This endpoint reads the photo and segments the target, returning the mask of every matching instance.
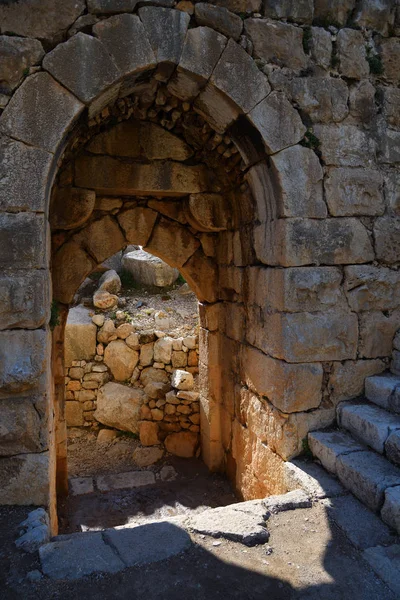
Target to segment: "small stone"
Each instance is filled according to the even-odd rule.
[[[162,457],[164,453],[163,449],[159,447],[154,446],[152,447],[139,447],[135,449],[132,456],[134,463],[139,467],[146,467],[154,464],[159,461]]]
[[[169,465],[164,465],[166,466],[163,466],[160,472],[160,477],[162,481],[174,481],[177,477],[178,475],[176,471],[173,466]]]
[[[171,386],[179,390],[192,390],[194,383],[193,375],[187,371],[179,370],[175,370],[172,375],[171,382]]]
[[[117,435],[117,431],[110,429],[101,429],[99,432],[96,440],[98,444],[110,443],[116,439]]]
[[[193,402],[197,401],[198,400],[200,395],[199,392],[192,391],[188,391],[180,390],[176,394],[179,399],[183,400],[187,400]]]
[[[133,334],[135,329],[134,326],[129,323],[125,323],[123,324],[118,326],[116,330],[116,333],[118,337],[124,340],[130,336],[132,334]]]

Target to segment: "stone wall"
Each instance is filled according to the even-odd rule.
[[[251,0],[216,0],[216,4],[169,2],[170,7],[143,6],[127,0],[120,9],[107,0],[67,1],[56,11],[54,1],[25,0],[0,6],[1,103],[0,130],[0,212],[1,249],[0,374],[1,447],[2,502],[45,502],[46,481],[54,482],[54,412],[59,416],[57,431],[62,432],[63,406],[58,394],[55,409],[50,374],[50,261],[53,277],[53,296],[63,311],[86,274],[127,243],[140,244],[182,271],[200,299],[200,406],[203,458],[212,469],[225,470],[246,498],[280,491],[282,461],[300,452],[306,432],[332,422],[338,401],[362,394],[364,377],[386,369],[400,318],[399,293],[400,219],[399,181],[400,143],[399,98],[400,14],[396,2],[371,0],[283,2]],[[166,132],[178,138],[172,155],[163,153]],[[28,495],[19,492],[24,481],[30,482]],[[150,135],[153,126],[161,128],[155,139]],[[48,218],[53,230],[51,252]]]

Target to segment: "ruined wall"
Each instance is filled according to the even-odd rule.
[[[251,191],[252,201],[239,213],[241,220],[216,233],[217,245],[207,246],[208,235],[169,213],[167,228],[183,229],[198,239],[214,275],[209,286],[215,297],[202,297],[199,276],[197,287],[201,301],[200,367],[202,418],[209,431],[203,441],[203,457],[212,468],[225,468],[246,498],[280,490],[280,461],[300,452],[307,431],[333,422],[336,402],[362,393],[365,376],[385,369],[400,318],[399,299],[400,210],[398,165],[400,160],[399,101],[400,14],[394,2],[368,0],[283,2],[248,0],[221,0],[216,7],[206,3],[167,3],[175,9],[148,6],[137,9],[136,0],[126,0],[120,10],[106,0],[64,2],[61,11],[51,2],[24,1],[0,6],[1,104],[0,222],[2,250],[0,254],[2,297],[0,345],[1,437],[2,502],[45,502],[52,465],[52,397],[49,379],[50,256],[47,220],[50,190],[64,151],[73,152],[73,128],[77,123],[88,131],[113,128],[118,111],[142,120],[152,120],[162,127],[184,137],[183,113],[202,118],[202,162],[233,162],[232,190],[242,190],[229,206],[241,206]],[[75,248],[91,270],[96,262],[90,247],[79,241]],[[27,495],[21,494],[22,482],[30,482]],[[131,191],[143,191],[137,180]],[[186,262],[197,263],[192,252]]]

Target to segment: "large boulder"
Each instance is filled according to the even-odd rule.
[[[138,433],[139,431],[138,422],[140,418],[140,409],[144,402],[146,396],[143,390],[126,386],[113,382],[109,382],[99,389],[97,400],[97,408],[94,414],[95,419],[103,424],[116,429]]]
[[[132,274],[136,282],[145,285],[161,287],[168,286],[175,282],[179,275],[178,269],[169,266],[159,258],[152,255],[142,250],[137,250],[132,252],[126,253],[123,257],[122,262],[123,268]]]

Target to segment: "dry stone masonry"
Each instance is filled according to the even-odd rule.
[[[63,337],[67,308],[83,279],[103,261],[129,244],[137,244],[181,271],[200,301],[199,380],[202,458],[211,469],[226,472],[247,500],[285,491],[283,462],[301,452],[308,432],[333,423],[338,402],[361,395],[365,378],[388,368],[394,334],[399,328],[400,199],[398,166],[400,159],[399,101],[400,15],[396,2],[368,0],[287,2],[251,0],[226,0],[216,3],[168,2],[168,7],[126,1],[115,3],[104,0],[83,1],[23,0],[0,5],[0,272],[1,286],[0,335],[1,503],[48,504],[55,531],[55,486],[62,493],[66,483],[65,404],[64,392]],[[110,356],[114,344],[128,346],[121,337],[106,344]],[[158,421],[148,419],[149,429]]]

